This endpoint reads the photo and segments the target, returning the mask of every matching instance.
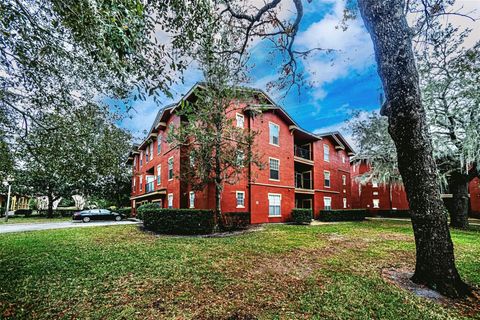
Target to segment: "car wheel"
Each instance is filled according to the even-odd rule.
[[[83,217],[83,219],[82,219],[84,223],[86,223],[90,221],[90,217]]]
[[[120,216],[116,216],[115,219],[117,221],[121,221],[122,219],[122,217]]]

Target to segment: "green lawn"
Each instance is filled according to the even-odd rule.
[[[11,224],[21,224],[26,223],[24,224],[33,223],[39,223],[60,222],[69,221],[73,218],[69,217],[61,217],[47,218],[43,216],[34,215],[29,217],[19,216],[9,217],[8,221],[6,222],[4,217],[0,217],[0,225]]]
[[[267,225],[264,230],[238,236],[219,238],[157,237],[138,230],[136,226],[117,226],[43,231],[0,235],[0,318],[69,319],[328,319],[459,319],[465,311],[454,307],[446,307],[415,296],[383,280],[381,273],[383,268],[412,266],[414,262],[414,241],[409,223],[375,221],[358,223],[344,223],[314,226]],[[464,279],[475,285],[480,285],[480,231],[463,232],[455,231],[453,237],[456,245],[458,266]]]

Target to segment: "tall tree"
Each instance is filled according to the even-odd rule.
[[[434,23],[431,28],[431,32],[427,35],[425,43],[418,51],[418,56],[421,85],[423,92],[422,98],[427,112],[427,119],[432,137],[434,154],[441,176],[442,185],[454,196],[450,210],[451,226],[458,228],[468,228],[468,211],[469,207],[468,184],[476,177],[480,176],[478,168],[480,160],[480,115],[478,111],[480,96],[480,44],[468,49],[464,48],[464,40],[469,34],[468,29],[461,32],[450,24],[444,27],[438,23]]]
[[[117,175],[119,165],[125,158],[129,145],[129,135],[115,126],[106,111],[101,112],[97,105],[87,105],[80,107],[67,117],[62,115],[54,114],[47,114],[41,123],[54,123],[56,128],[46,128],[42,125],[33,126],[27,137],[19,137],[22,141],[18,145],[17,153],[21,163],[16,180],[16,184],[23,188],[24,193],[35,195],[44,195],[48,197],[48,218],[53,215],[53,202],[62,197],[69,197],[76,193],[86,196],[99,192],[105,182],[112,180]]]
[[[237,60],[227,55],[219,53],[231,37],[224,34],[212,25],[212,28],[193,54],[198,61],[203,72],[205,80],[195,94],[197,99],[194,103],[184,102],[177,113],[182,119],[182,124],[177,128],[172,128],[172,132],[169,136],[169,142],[177,145],[188,160],[182,168],[180,178],[185,183],[191,186],[193,190],[204,190],[206,186],[213,184],[215,188],[215,200],[216,222],[217,228],[222,222],[221,198],[225,184],[236,184],[245,174],[250,164],[262,165],[255,151],[254,142],[257,132],[243,127],[237,127],[234,122],[236,112],[243,113],[246,98],[251,98],[252,90],[237,85],[242,76],[238,68]]]

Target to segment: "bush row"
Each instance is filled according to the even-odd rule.
[[[335,221],[361,221],[365,219],[366,214],[366,210],[362,209],[355,210],[354,208],[349,210],[321,210],[318,220],[326,222]]]
[[[304,209],[296,208],[292,210],[292,219],[294,223],[299,224],[310,224],[312,219],[312,210],[310,209]]]
[[[250,216],[250,212],[224,212],[223,215],[222,223],[220,227],[225,231],[231,231],[243,229],[247,228],[250,224],[251,223]]]
[[[390,217],[388,218],[411,218],[411,214],[409,210],[369,210],[368,213],[369,216]]]
[[[214,226],[214,212],[210,210],[174,209],[164,209],[157,207],[151,207],[140,206],[137,210],[144,223],[144,227],[148,230],[164,234],[181,234],[185,235],[202,234],[208,234],[213,232]]]

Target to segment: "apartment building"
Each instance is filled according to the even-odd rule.
[[[355,153],[338,131],[321,134],[314,134],[301,128],[283,108],[278,105],[263,91],[249,88],[249,98],[240,103],[240,107],[229,113],[234,125],[245,130],[255,130],[258,134],[255,139],[254,148],[265,165],[261,169],[253,164],[243,169],[245,173],[234,185],[225,184],[221,203],[223,212],[251,212],[251,223],[281,222],[290,221],[292,208],[311,208],[316,217],[322,209],[343,209],[352,208],[351,197],[350,157]],[[169,145],[166,139],[170,127],[181,125],[179,116],[174,112],[180,102],[162,108],[157,115],[146,138],[130,152],[128,161],[132,166],[132,184],[131,203],[133,210],[145,202],[158,202],[162,208],[186,208],[211,209],[215,207],[214,186],[208,186],[202,191],[192,191],[188,184],[177,179],[183,162],[189,159],[182,156],[182,150]],[[201,83],[197,83],[181,100],[194,101],[196,91],[204,89]]]

